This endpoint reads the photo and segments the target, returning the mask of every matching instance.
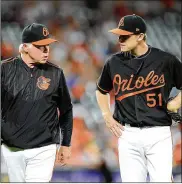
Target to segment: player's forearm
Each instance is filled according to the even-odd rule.
[[[110,104],[110,95],[108,94],[103,94],[99,91],[97,89],[96,94],[97,101],[103,116],[107,115],[111,115]]]
[[[61,116],[60,117],[60,121],[59,119],[60,123],[61,132],[62,140],[61,145],[64,146],[70,146],[71,142],[72,133],[73,125],[73,115],[72,108],[70,109]]]

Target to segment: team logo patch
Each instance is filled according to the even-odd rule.
[[[47,90],[49,88],[51,79],[47,78],[43,77],[45,76],[40,76],[37,80],[37,87],[42,90]]]
[[[119,21],[118,27],[123,26],[124,26],[124,18],[120,18],[122,19]]]

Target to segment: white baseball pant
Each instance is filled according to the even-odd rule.
[[[126,125],[121,137],[119,138],[118,143],[120,169],[120,171],[122,182],[146,182],[147,174],[148,173],[150,178],[150,182],[172,182],[172,167],[173,157],[172,138],[170,128],[169,126],[141,128],[131,127],[128,125]]]
[[[50,182],[52,176],[56,155],[56,144],[45,146],[38,148],[28,149],[20,151],[12,151],[5,145],[3,143],[1,147],[2,155],[4,158],[8,173],[9,181],[12,182]]]

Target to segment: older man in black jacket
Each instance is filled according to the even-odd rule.
[[[47,27],[41,24],[34,23],[25,27],[22,34],[22,43],[19,48],[20,56],[8,59],[2,62],[1,69],[1,101],[2,121],[1,125],[2,145],[2,153],[7,165],[9,178],[10,182],[48,182],[51,180],[55,159],[63,165],[65,165],[70,157],[71,153],[71,141],[73,121],[72,109],[72,105],[69,93],[64,76],[63,70],[48,61],[49,51],[49,44],[58,41],[50,37]],[[57,149],[57,144],[61,145],[60,149]]]

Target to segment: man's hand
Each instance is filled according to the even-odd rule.
[[[167,109],[170,111],[175,112],[177,112],[180,107],[181,106],[179,102],[173,99],[174,100],[169,101],[167,105]]]
[[[67,164],[69,159],[70,159],[71,155],[71,147],[63,146],[62,145],[58,151],[57,149],[56,158],[56,162],[60,164],[62,165],[60,166],[63,166]]]
[[[181,106],[181,100],[182,102],[181,97],[181,91],[176,97],[171,100],[170,99],[167,105],[167,108],[168,110],[173,112],[177,112],[178,110]]]
[[[119,138],[122,134],[122,130],[124,130],[124,127],[113,118],[111,113],[107,112],[109,113],[103,113],[103,117],[105,121],[106,125],[115,136]]]
[[[175,122],[182,123],[182,117],[178,112],[178,110],[181,106],[181,91],[176,97],[168,101],[167,107],[167,111],[168,113]]]

